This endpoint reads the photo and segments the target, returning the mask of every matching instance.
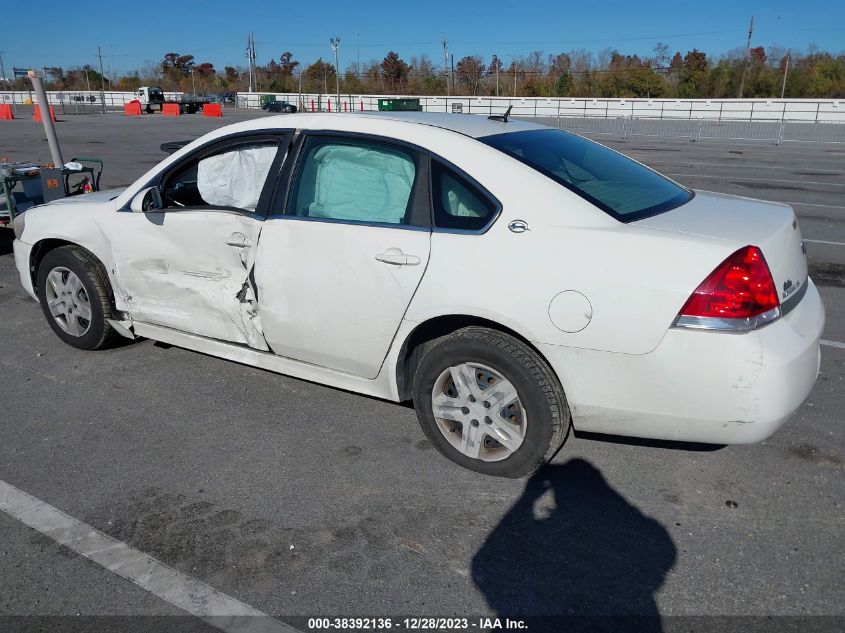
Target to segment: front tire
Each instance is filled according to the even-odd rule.
[[[571,425],[571,417],[562,387],[548,364],[524,342],[499,331],[481,327],[466,327],[434,342],[419,362],[414,379],[414,402],[419,421],[427,437],[442,454],[463,467],[488,475],[515,478],[531,475],[552,457],[564,442]]]
[[[43,312],[50,326],[59,338],[69,345],[83,350],[96,350],[104,348],[113,340],[115,333],[108,321],[112,316],[108,278],[100,263],[88,252],[78,246],[63,246],[48,252],[38,267],[37,278],[39,301]]]

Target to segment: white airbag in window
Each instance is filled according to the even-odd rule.
[[[205,202],[211,206],[234,207],[254,212],[271,166],[277,151],[276,145],[246,147],[205,158],[198,163],[197,184],[199,193]]]
[[[308,216],[313,217],[399,224],[403,221],[414,180],[415,166],[412,160],[405,155],[380,149],[339,145],[327,145],[318,149],[313,156],[317,169],[313,203],[308,206]]]
[[[486,209],[475,209],[470,206],[474,203],[476,205],[480,204],[477,197],[470,192],[462,185],[454,179],[447,175],[443,175],[443,206],[447,213],[456,217],[471,217],[478,218],[486,215]]]

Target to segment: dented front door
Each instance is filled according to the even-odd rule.
[[[112,238],[112,253],[119,305],[123,305],[131,320],[159,325],[216,339],[246,344],[258,349],[266,350],[250,279],[258,237],[262,223],[261,219],[223,210],[198,210],[186,209],[177,212],[115,213],[111,221],[117,224],[105,233]]]

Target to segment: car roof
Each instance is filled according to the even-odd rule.
[[[498,134],[531,130],[548,129],[548,127],[523,120],[511,118],[506,122],[489,119],[484,115],[417,112],[362,112],[338,114],[306,113],[287,115],[282,120],[288,126],[295,121],[295,127],[304,129],[325,127],[327,117],[340,117],[346,120],[379,119],[411,124],[431,126],[451,131],[474,138],[478,138]],[[259,127],[264,119],[255,119],[250,127]]]
[[[545,126],[523,120],[509,118],[507,122],[490,119],[485,115],[419,112],[364,112],[359,116],[376,117],[381,117],[392,120],[432,126],[453,131],[468,136],[476,138],[509,132],[541,129]],[[495,114],[502,115],[501,111]]]

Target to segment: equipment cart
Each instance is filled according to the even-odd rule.
[[[33,206],[61,198],[98,191],[103,167],[102,159],[87,157],[76,157],[62,167],[42,166],[35,163],[0,163],[0,177],[2,177],[2,197],[0,197],[0,227],[11,227],[15,217]]]

